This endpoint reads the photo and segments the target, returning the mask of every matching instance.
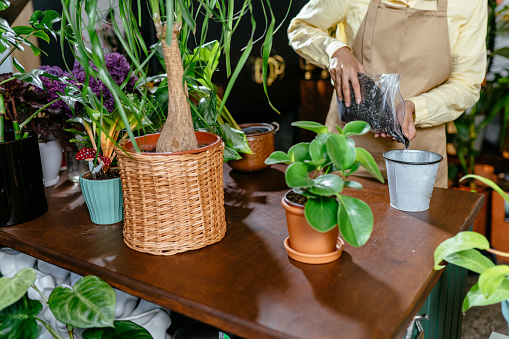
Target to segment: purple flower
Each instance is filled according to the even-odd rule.
[[[114,52],[105,56],[105,65],[115,83],[120,86],[130,74],[131,76],[125,88],[125,92],[134,92],[134,85],[137,80],[137,77],[131,75],[131,68],[126,58],[121,54]],[[103,105],[109,113],[115,109],[115,104],[113,96],[108,88],[103,82],[92,77],[89,77],[88,87],[97,95],[98,99],[103,101]],[[85,71],[78,61],[74,62],[72,73],[78,82],[83,83],[85,82],[86,75]],[[96,69],[96,67],[91,64],[92,69]]]

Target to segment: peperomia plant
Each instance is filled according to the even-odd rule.
[[[142,327],[130,321],[114,321],[115,316],[116,294],[110,285],[98,277],[94,276],[86,276],[77,281],[72,288],[61,286],[54,288],[48,298],[35,287],[36,273],[32,268],[23,268],[12,278],[0,277],[0,337],[32,339],[38,338],[42,328],[36,322],[41,323],[54,338],[61,339],[60,333],[43,320],[40,314],[43,309],[43,304],[47,305],[57,320],[66,325],[69,337],[74,338],[74,328],[87,328],[83,333],[83,338],[106,338],[123,337],[127,332],[131,338],[152,338],[148,331]],[[27,291],[31,287],[41,295],[43,301],[29,299]]]
[[[465,231],[459,233],[453,237],[442,242],[436,249],[434,254],[435,270],[440,270],[446,266],[440,264],[444,260],[455,265],[459,266],[480,274],[478,282],[471,287],[464,299],[462,308],[463,312],[474,306],[482,306],[494,304],[509,299],[509,265],[496,265],[489,259],[478,251],[483,250],[499,256],[509,257],[509,253],[498,251],[491,248],[488,240],[482,235],[478,233],[469,231]],[[509,196],[497,185],[493,181],[477,175],[468,175],[460,179],[476,179],[481,181],[492,188],[503,197],[505,201],[509,203]]]
[[[364,202],[356,198],[341,194],[344,187],[362,189],[361,183],[346,179],[362,166],[379,181],[385,182],[371,154],[364,149],[355,146],[355,141],[349,136],[366,134],[370,130],[370,126],[367,122],[355,121],[346,124],[343,129],[337,126],[339,134],[329,133],[327,127],[317,122],[303,121],[291,123],[292,125],[318,133],[311,143],[299,143],[290,148],[288,153],[280,151],[273,152],[265,162],[267,164],[283,163],[289,165],[285,173],[286,184],[295,192],[308,198],[304,208],[306,218],[311,227],[321,232],[327,232],[338,225],[344,239],[350,244],[357,247],[364,245],[370,237],[373,228],[374,218],[370,207]]]

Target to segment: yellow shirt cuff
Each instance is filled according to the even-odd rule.
[[[351,48],[344,43],[340,41],[337,40],[330,44],[326,47],[326,53],[328,56],[329,64],[327,65],[327,69],[329,68],[330,62],[335,52],[341,48],[346,46],[347,47],[351,49]]]
[[[416,96],[409,99],[406,99],[413,102],[415,107],[415,119],[414,123],[416,127],[430,127],[432,126],[429,121],[428,116],[428,109],[426,101],[423,97]]]

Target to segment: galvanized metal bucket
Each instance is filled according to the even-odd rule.
[[[383,154],[386,164],[391,206],[396,209],[409,212],[415,212],[424,211],[428,209],[439,165],[443,158],[441,155],[433,152],[418,150],[391,150]]]

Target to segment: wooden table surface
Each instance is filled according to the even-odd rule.
[[[374,232],[365,246],[357,249],[347,245],[340,259],[329,264],[309,265],[294,261],[287,256],[283,244],[287,234],[285,216],[280,201],[287,189],[284,182],[283,167],[275,166],[260,174],[230,173],[230,167],[225,164],[224,179],[227,231],[225,238],[218,243],[201,249],[167,257],[140,253],[130,249],[123,243],[121,223],[108,226],[95,225],[90,220],[79,186],[62,178],[58,185],[47,188],[49,211],[39,219],[20,225],[0,228],[0,244],[10,247],[82,275],[98,275],[114,287],[188,316],[247,338],[390,338],[399,336],[422,305],[441,273],[433,270],[433,252],[440,242],[469,227],[484,201],[482,194],[435,188],[428,212],[406,213],[390,208],[387,185],[364,179],[358,179],[365,186],[362,191],[347,190],[348,194],[363,199],[371,206],[375,219]]]

